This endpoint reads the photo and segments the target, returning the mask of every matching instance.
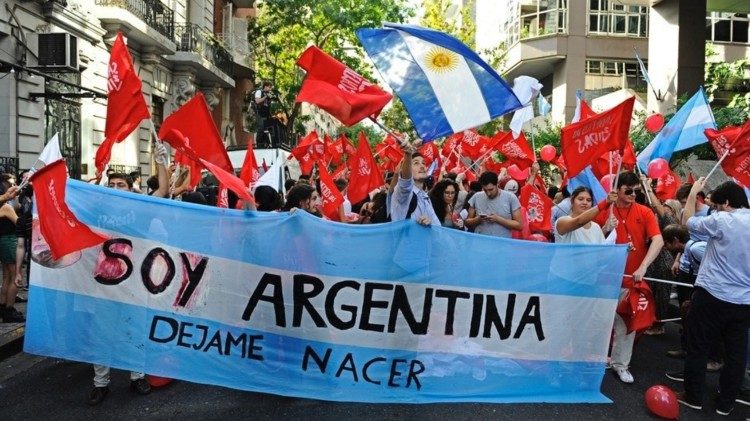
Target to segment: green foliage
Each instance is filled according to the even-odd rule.
[[[259,5],[257,17],[249,20],[248,37],[255,60],[257,74],[259,78],[272,80],[281,95],[281,104],[291,108],[305,74],[295,64],[298,57],[309,45],[314,44],[344,63],[352,69],[367,78],[372,79],[371,67],[364,59],[364,51],[356,38],[355,30],[362,27],[379,27],[384,22],[403,22],[413,13],[405,0],[267,0]],[[294,128],[299,106],[294,106],[289,117],[289,125]]]
[[[363,123],[358,123],[351,127],[343,127],[338,134],[345,134],[352,142],[356,146],[359,141],[359,135],[360,131],[364,132],[371,147],[372,148],[383,139],[384,135],[374,127],[362,124]]]

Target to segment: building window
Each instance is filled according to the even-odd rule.
[[[728,42],[748,44],[749,40],[750,26],[750,20],[747,14],[714,12],[710,12],[707,17],[706,36],[707,40],[715,42]]]
[[[530,38],[560,33],[567,33],[567,8],[568,0],[526,0],[522,2],[518,0],[510,0],[509,5],[510,12],[502,26],[506,35],[505,41],[509,46],[522,39]]]
[[[640,37],[646,37],[648,32],[648,7],[638,6],[627,6],[607,0],[589,0],[589,23],[588,34]]]
[[[630,88],[638,92],[645,92],[647,87],[644,76],[637,62],[586,60],[586,90],[599,93],[596,96],[602,95],[617,89],[626,88]]]

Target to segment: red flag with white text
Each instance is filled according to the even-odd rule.
[[[562,128],[561,138],[562,154],[568,167],[568,177],[573,177],[605,153],[613,150],[622,151],[626,146],[634,101],[634,97],[630,97],[618,105],[611,109],[576,123],[571,124]]]
[[[94,246],[107,240],[108,238],[93,231],[86,225],[79,221],[68,207],[65,201],[65,191],[67,176],[67,169],[64,160],[58,160],[35,172],[31,177],[34,187],[34,195],[39,218],[40,230],[42,235],[49,246],[52,257],[56,260],[70,253]]]
[[[104,167],[109,161],[113,144],[120,142],[139,126],[142,120],[150,118],[150,113],[142,92],[142,83],[134,69],[133,62],[123,38],[122,33],[118,32],[111,53],[108,68],[107,101],[107,110],[105,126],[105,139],[96,151],[95,160],[95,166],[99,172],[103,171]]]
[[[731,126],[719,131],[712,129],[706,129],[705,132],[709,142],[716,152],[717,157],[721,158],[728,149],[729,153],[722,162],[721,166],[725,173],[735,179],[738,183],[747,188],[750,188],[750,118],[740,127],[735,127]]]
[[[336,118],[346,126],[351,126],[369,116],[377,116],[385,105],[391,100],[392,95],[384,91],[376,85],[370,82],[340,62],[313,45],[307,48],[297,60],[297,65],[308,72],[294,102],[307,102],[316,105]]]
[[[528,143],[523,132],[521,132],[518,138],[514,138],[512,132],[499,132],[493,136],[492,142],[497,146],[495,148],[506,157],[507,161],[514,163],[522,170],[531,167],[534,161],[534,153]]]

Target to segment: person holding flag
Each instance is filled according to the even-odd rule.
[[[636,196],[641,189],[639,177],[635,173],[628,171],[620,173],[617,179],[616,188],[617,199],[611,212],[601,213],[595,217],[594,222],[603,227],[609,220],[611,214],[614,219],[609,226],[614,226],[617,236],[616,244],[628,244],[628,252],[620,297],[621,301],[625,300],[629,293],[635,293],[634,285],[641,282],[648,268],[658,255],[663,245],[663,241],[660,229],[654,213],[647,207],[636,203]],[[633,383],[634,379],[629,370],[635,333],[631,331],[619,313],[615,315],[613,345],[611,355],[611,367],[623,383]]]
[[[719,381],[719,394],[716,404],[716,412],[720,415],[727,415],[731,412],[740,389],[745,371],[750,320],[750,243],[750,206],[742,187],[730,180],[713,189],[712,198],[719,212],[700,218],[694,217],[697,195],[705,187],[705,178],[700,178],[693,185],[682,215],[687,217],[687,226],[690,233],[709,237],[704,258],[701,263],[691,301],[691,307],[686,319],[687,353],[684,366],[684,381],[685,391],[677,394],[678,402],[693,409],[702,409],[705,386],[705,375],[708,354],[713,343],[721,340],[725,346],[726,359]]]
[[[427,177],[427,167],[421,154],[415,152],[412,145],[403,144],[404,155],[398,175],[398,179],[390,199],[390,212],[392,221],[411,219],[424,226],[432,225],[440,226],[441,222],[434,210],[432,203],[428,195],[424,190]]]
[[[606,199],[593,206],[593,193],[588,187],[580,186],[573,191],[570,197],[572,208],[570,215],[559,218],[555,224],[555,242],[566,244],[601,244],[605,242],[605,238],[601,227],[596,223],[592,221],[597,215],[604,211],[608,211],[611,205],[617,201],[617,194],[613,191],[608,194]]]

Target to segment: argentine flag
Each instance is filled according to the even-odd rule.
[[[637,155],[637,162],[640,169],[645,172],[650,161],[659,157],[669,161],[674,152],[688,149],[708,141],[704,133],[704,129],[711,128],[716,129],[715,121],[702,86],[692,98],[685,103],[669,121],[646,148]]]
[[[382,29],[362,28],[356,31],[357,36],[383,78],[403,102],[419,136],[424,140],[430,140],[479,126],[497,117],[520,108],[521,104],[505,81],[473,51],[456,39],[444,33],[416,26],[386,23]]]

